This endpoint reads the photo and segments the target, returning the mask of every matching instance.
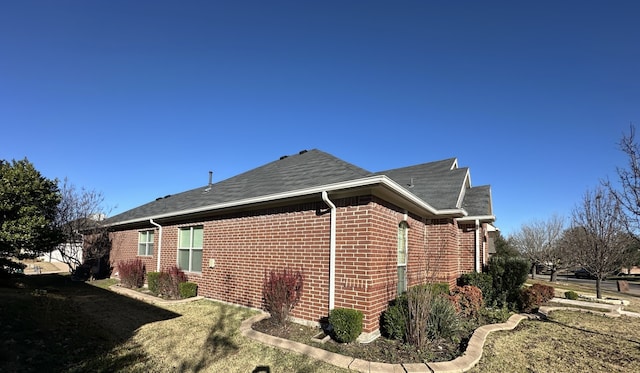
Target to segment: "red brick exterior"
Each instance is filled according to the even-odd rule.
[[[328,315],[329,299],[330,218],[329,208],[322,201],[293,205],[278,208],[216,216],[186,224],[162,225],[161,266],[164,269],[177,264],[178,229],[198,225],[204,226],[203,261],[202,273],[187,273],[189,280],[198,283],[198,295],[254,308],[262,308],[262,284],[266,271],[285,268],[302,269],[304,276],[304,292],[300,303],[293,311],[293,317],[315,322]],[[364,313],[364,333],[378,330],[380,314],[397,294],[397,232],[399,223],[405,219],[409,225],[408,240],[407,284],[411,286],[431,280],[449,282],[452,286],[461,273],[474,271],[475,239],[475,226],[463,225],[459,227],[454,219],[428,219],[413,215],[373,196],[362,196],[336,200],[336,236],[335,307],[356,308]],[[160,232],[149,223],[148,228],[112,232],[111,264],[116,272],[118,262],[137,257],[138,230],[155,229],[154,256],[142,258],[148,271],[156,271]],[[214,267],[209,269],[210,258],[216,261]]]

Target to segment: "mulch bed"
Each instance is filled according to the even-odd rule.
[[[403,363],[416,363],[446,361],[452,360],[461,355],[467,343],[454,343],[447,341],[435,341],[429,344],[426,350],[418,350],[414,347],[395,340],[388,339],[382,336],[372,342],[365,344],[355,342],[346,344],[338,343],[331,339],[322,344],[315,336],[323,333],[322,328],[310,327],[290,322],[283,327],[274,323],[268,318],[251,325],[254,330],[270,335],[302,343],[340,354],[369,361],[394,364]]]

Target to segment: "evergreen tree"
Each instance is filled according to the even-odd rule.
[[[62,242],[62,234],[56,227],[54,223],[61,198],[56,180],[50,180],[42,176],[29,161],[25,159],[11,162],[0,160],[0,272],[12,271],[23,267],[11,259],[33,258],[41,253],[49,251]]]

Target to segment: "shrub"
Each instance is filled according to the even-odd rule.
[[[432,294],[432,286],[415,286],[407,290],[406,294],[407,298],[407,305],[406,342],[414,346],[419,349],[423,349],[426,345],[428,340],[427,331],[429,313],[431,312],[431,304],[434,298]]]
[[[455,308],[452,302],[447,298],[443,296],[438,296],[433,298],[428,316],[427,327],[427,335],[432,340],[443,338],[446,339],[452,339],[459,332],[461,328],[458,316]]]
[[[525,287],[520,290],[518,302],[518,309],[522,311],[527,313],[536,312],[542,303],[542,297],[540,293],[531,287]]]
[[[121,284],[125,286],[131,288],[139,288],[144,285],[145,271],[145,266],[142,261],[138,258],[130,260],[119,262],[118,267]]]
[[[510,305],[511,306],[518,304],[520,296],[520,290],[522,286],[526,281],[529,269],[529,262],[523,258],[513,257],[497,257],[495,256],[490,259],[489,266],[489,273],[492,277],[495,300],[498,306]]]
[[[579,297],[578,293],[577,293],[574,291],[566,291],[564,294],[566,299],[575,300],[577,300]]]
[[[195,297],[197,293],[197,284],[192,282],[183,282],[179,284],[179,290],[180,298],[186,298]]]
[[[460,286],[471,285],[477,287],[481,290],[483,300],[485,304],[489,305],[493,304],[494,300],[493,292],[493,283],[492,276],[487,273],[477,273],[472,273],[463,274],[457,281],[459,287]]]
[[[393,301],[389,303],[389,305],[382,315],[382,320],[381,331],[385,337],[398,340],[404,341],[406,340],[407,320],[408,305],[406,295],[401,295]]]
[[[171,299],[176,299],[180,298],[179,284],[187,281],[187,278],[183,271],[174,265],[167,270],[161,271],[158,277],[158,293],[163,296],[167,297]]]
[[[157,294],[158,294],[159,287],[158,283],[160,274],[160,272],[148,272],[147,275],[147,280],[148,288],[152,293]]]
[[[279,325],[284,326],[290,312],[299,303],[303,290],[303,276],[301,271],[295,271],[288,269],[280,271],[271,270],[267,275],[266,271],[263,282],[263,290],[264,306],[267,312],[271,313],[271,321]]]
[[[467,318],[477,318],[480,310],[483,305],[482,291],[478,287],[470,285],[466,285],[461,287],[456,286],[451,291],[449,298],[458,314]]]
[[[536,283],[531,286],[531,288],[539,294],[541,298],[542,303],[545,303],[549,301],[555,297],[555,290],[552,286]]]
[[[490,324],[501,323],[506,322],[513,313],[506,307],[502,307],[500,308],[482,308],[480,311],[479,316],[482,320],[482,324]]]
[[[329,318],[329,322],[333,328],[333,336],[338,342],[345,343],[349,343],[355,341],[362,331],[363,325],[363,312],[354,309],[342,308],[337,308],[330,311]]]

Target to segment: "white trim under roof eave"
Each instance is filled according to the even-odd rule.
[[[494,222],[496,219],[494,215],[480,215],[478,216],[467,216],[459,218],[456,219],[459,221],[473,221],[478,220],[484,222]]]
[[[186,215],[213,210],[278,200],[297,197],[319,193],[354,188],[379,184],[385,185],[404,198],[436,215],[461,215],[465,216],[468,214],[462,209],[450,209],[438,210],[406,190],[385,175],[377,175],[375,176],[343,182],[279,193],[263,196],[250,198],[217,204],[204,206],[170,213],[155,215],[132,219],[116,223],[110,226],[117,226],[140,222],[177,216]]]

